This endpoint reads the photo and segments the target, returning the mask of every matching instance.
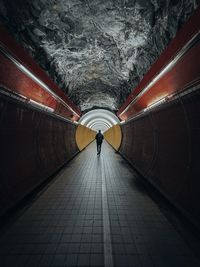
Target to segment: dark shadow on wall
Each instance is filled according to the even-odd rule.
[[[0,145],[1,149],[0,154],[0,168],[1,172],[0,189],[0,214],[1,216],[11,209],[35,189],[44,183],[70,160],[78,153],[78,148],[75,141],[75,137],[76,125],[64,119],[59,118],[54,115],[29,106],[25,103],[0,95],[0,112],[1,116],[0,121]]]

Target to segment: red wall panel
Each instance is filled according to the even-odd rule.
[[[62,91],[50,78],[25,51],[16,42],[7,32],[0,23],[0,50],[3,49],[0,53],[0,85],[14,92],[21,94],[26,97],[51,108],[53,108],[54,112],[69,119],[74,121],[79,119],[81,113],[79,109]],[[34,76],[41,81],[55,94],[63,101],[64,101],[66,105],[64,105],[50,93],[45,90],[43,86],[34,80],[15,64],[12,60],[8,58],[7,53],[30,72]]]
[[[161,55],[158,60],[154,63],[149,71],[145,75],[143,79],[140,83],[132,92],[129,96],[126,101],[119,110],[117,114],[122,120],[126,120],[131,118],[153,103],[162,98],[177,92],[183,90],[190,84],[194,83],[200,79],[200,63],[199,59],[200,49],[199,37],[200,27],[200,22],[199,18],[200,14],[200,6],[197,9],[188,21],[182,28],[166,49]],[[169,64],[184,47],[196,35],[196,45],[188,45],[188,51],[182,55],[181,59],[174,65],[172,69],[162,76],[155,84],[151,86],[149,90],[145,92],[142,96],[135,100],[138,94],[143,91],[148,84]]]

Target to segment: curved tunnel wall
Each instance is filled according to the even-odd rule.
[[[20,200],[51,175],[70,159],[78,152],[78,148],[75,142],[76,125],[63,119],[54,116],[33,108],[31,108],[25,103],[20,103],[5,96],[0,96],[0,148],[0,172],[1,176],[0,183],[0,215],[16,204]]]
[[[54,115],[31,106],[25,101],[20,101],[9,96],[0,94],[0,172],[1,176],[0,183],[0,216],[14,206],[24,197],[48,178],[80,151],[82,150],[95,139],[96,132],[84,126],[75,124],[63,118]]]
[[[123,141],[120,149],[120,153],[145,177],[155,186],[192,221],[199,226],[200,216],[200,210],[199,206],[200,198],[200,155],[199,157],[200,145],[200,91],[176,100],[152,111],[147,114],[132,120],[128,123],[122,125]]]
[[[78,125],[76,131],[76,136],[75,134],[76,142],[76,143],[80,151],[84,149],[87,146],[94,140],[96,135],[96,131],[94,131],[87,127],[83,125]]]
[[[118,150],[121,144],[122,138],[122,134],[120,125],[116,124],[118,125],[115,125],[110,128],[104,133],[104,137],[109,144],[116,150]]]
[[[121,125],[123,137],[122,143],[119,151],[131,164],[194,223],[199,229],[200,217],[200,158],[199,154],[200,148],[200,63],[199,59],[200,49],[200,22],[199,18],[200,12],[200,7],[175,38],[160,58],[152,67],[145,77],[143,82],[136,88],[141,91],[134,97],[135,91],[131,94],[127,102],[122,108],[118,114],[122,119],[129,119],[126,123]],[[163,66],[167,66],[163,71]]]
[[[81,112],[55,84],[48,76],[26,52],[9,36],[4,28],[0,24],[0,125],[0,215],[3,215],[6,211],[17,203],[25,196],[44,181],[69,160],[79,151],[75,140],[76,124],[71,122],[80,118]]]

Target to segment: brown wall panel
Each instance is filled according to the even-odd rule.
[[[0,182],[0,215],[1,215],[51,175],[78,152],[78,148],[75,142],[76,125],[51,115],[29,107],[26,103],[20,103],[4,96],[0,96]]]
[[[137,170],[160,190],[172,202],[186,214],[191,220],[197,224],[200,220],[200,209],[199,205],[200,199],[200,158],[199,154],[200,148],[200,92],[197,91],[176,99],[147,113],[122,125],[123,140],[120,149],[120,153],[126,157]]]

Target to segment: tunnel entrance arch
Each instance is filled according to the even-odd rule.
[[[117,124],[120,122],[118,118],[113,112],[103,109],[94,109],[84,114],[79,120],[79,122],[80,124],[92,129],[92,130],[96,131],[101,130],[102,132],[106,132],[108,129]]]
[[[101,130],[106,140],[114,149],[118,150],[121,144],[122,138],[121,128],[119,119],[118,118],[113,112],[103,109],[96,109],[88,112],[83,115],[78,122],[78,125],[76,131],[76,141],[77,145],[79,148],[79,150],[81,150],[94,140],[97,132]]]

